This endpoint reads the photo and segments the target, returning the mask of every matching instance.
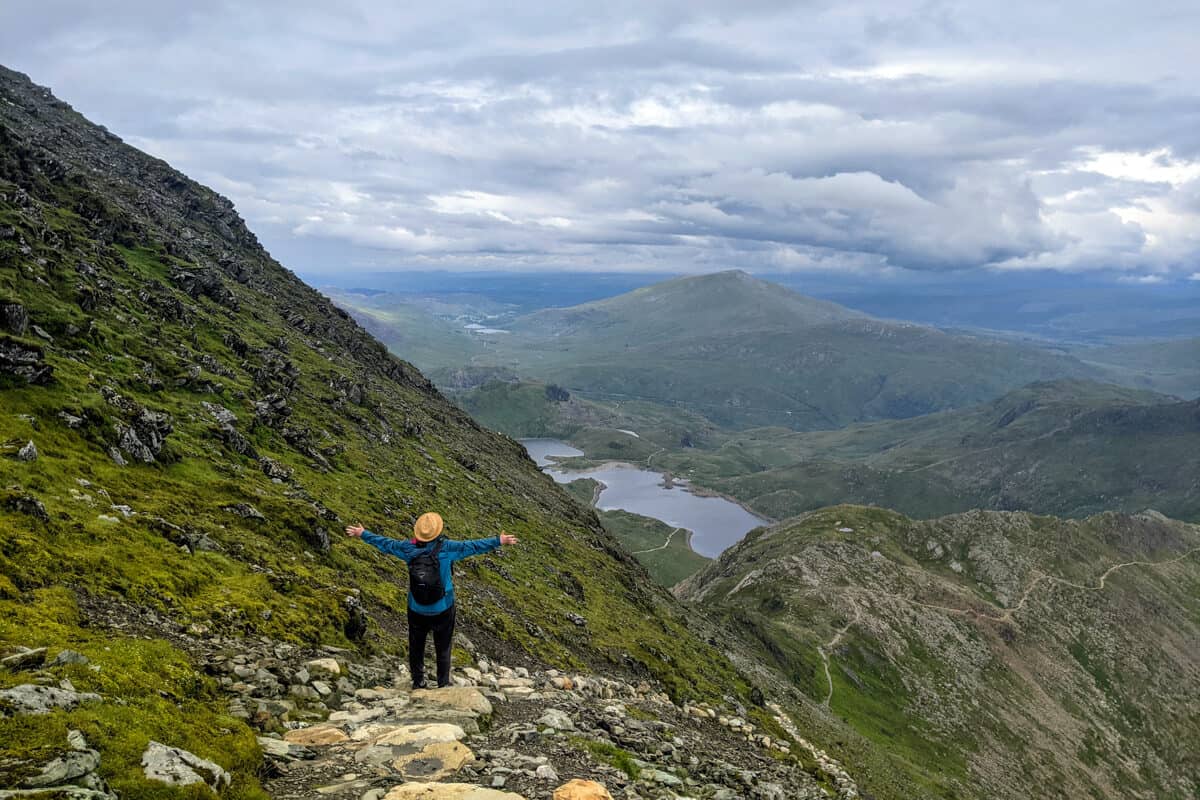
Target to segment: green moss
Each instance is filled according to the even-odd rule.
[[[50,647],[52,652],[69,647],[88,656],[89,664],[58,667],[55,673],[70,680],[78,691],[99,693],[103,701],[42,716],[14,716],[0,719],[0,762],[10,759],[45,762],[45,756],[63,749],[68,729],[79,729],[101,754],[101,774],[123,798],[186,798],[211,796],[211,792],[192,789],[175,790],[146,780],[140,768],[140,756],[151,739],[183,748],[216,762],[237,776],[230,798],[265,798],[254,777],[262,757],[253,733],[243,722],[216,711],[224,702],[213,680],[197,672],[186,656],[165,641],[118,637],[79,626],[78,612],[67,590],[56,588],[36,592],[25,602],[0,604],[0,643],[27,643]],[[29,682],[30,674],[4,673],[0,675],[0,686]]]
[[[627,751],[608,742],[603,742],[576,736],[568,739],[574,746],[589,753],[597,760],[622,771],[631,779],[637,779],[640,773],[640,769],[634,761],[633,755]]]

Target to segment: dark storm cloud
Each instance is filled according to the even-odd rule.
[[[265,241],[297,268],[368,267],[701,270],[734,266],[752,269],[1119,269],[1138,274],[1193,275],[1200,250],[1200,61],[1191,39],[1200,17],[1194,3],[1117,4],[1013,2],[995,6],[961,2],[619,2],[391,4],[376,0],[196,4],[51,0],[0,6],[0,49],[6,60],[116,132],[230,196]]]

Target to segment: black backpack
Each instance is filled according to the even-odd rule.
[[[441,576],[439,554],[444,540],[440,537],[432,547],[423,548],[422,552],[408,562],[409,578],[409,587],[415,601],[421,605],[431,605],[441,600],[446,592]]]

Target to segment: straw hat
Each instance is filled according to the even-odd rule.
[[[419,517],[414,525],[414,535],[417,540],[423,542],[428,542],[434,540],[442,533],[444,524],[441,516],[434,512],[428,512]]]

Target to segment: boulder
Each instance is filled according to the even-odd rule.
[[[466,764],[474,761],[475,757],[471,750],[458,741],[444,741],[427,744],[416,752],[403,754],[393,761],[392,766],[402,774],[406,780],[419,779],[434,781],[444,780],[453,776]]]
[[[473,687],[447,687],[443,688],[414,690],[411,695],[413,702],[425,705],[441,706],[485,716],[490,716],[493,710],[490,701],[477,689]]]
[[[570,731],[575,729],[575,725],[569,714],[559,709],[551,708],[545,711],[541,717],[537,720],[537,724],[546,726],[555,730]]]
[[[245,519],[252,519],[261,521],[265,521],[266,517],[253,506],[246,503],[237,503],[222,507],[222,510],[236,515]]]
[[[33,789],[54,786],[75,781],[95,771],[100,765],[100,754],[95,750],[86,748],[72,750],[54,759],[43,766],[40,774],[22,780],[22,788]]]
[[[525,800],[524,796],[513,793],[462,783],[409,782],[393,788],[384,796],[383,800]]]
[[[46,647],[32,649],[22,647],[16,652],[8,655],[0,660],[0,666],[13,671],[42,667],[46,657]]]
[[[149,779],[179,786],[203,783],[216,792],[228,786],[232,780],[230,774],[218,765],[210,761],[203,759],[188,751],[173,747],[151,740],[142,756],[141,762],[145,776]]]
[[[29,684],[25,684],[0,691],[0,716],[10,714],[26,714],[35,715],[46,714],[56,709],[71,710],[84,703],[101,701],[100,695],[91,693],[82,693],[53,687]]]
[[[3,504],[6,509],[30,516],[44,522],[49,521],[49,515],[46,508],[42,502],[33,495],[10,495]]]
[[[591,780],[574,779],[558,787],[553,794],[553,800],[613,800],[612,796],[604,785]]]
[[[287,731],[284,735],[284,740],[289,743],[307,746],[324,746],[349,741],[349,736],[339,728],[333,725],[316,725],[310,727]]]
[[[303,666],[311,675],[324,674],[338,677],[341,673],[341,667],[335,659],[331,658],[319,658],[306,662]]]
[[[201,402],[201,406],[219,423],[225,425],[231,425],[237,422],[237,416],[230,410],[219,404],[206,402]]]
[[[37,460],[39,453],[34,441],[30,440],[25,445],[20,448],[17,454],[17,459],[24,462],[31,462]]]

